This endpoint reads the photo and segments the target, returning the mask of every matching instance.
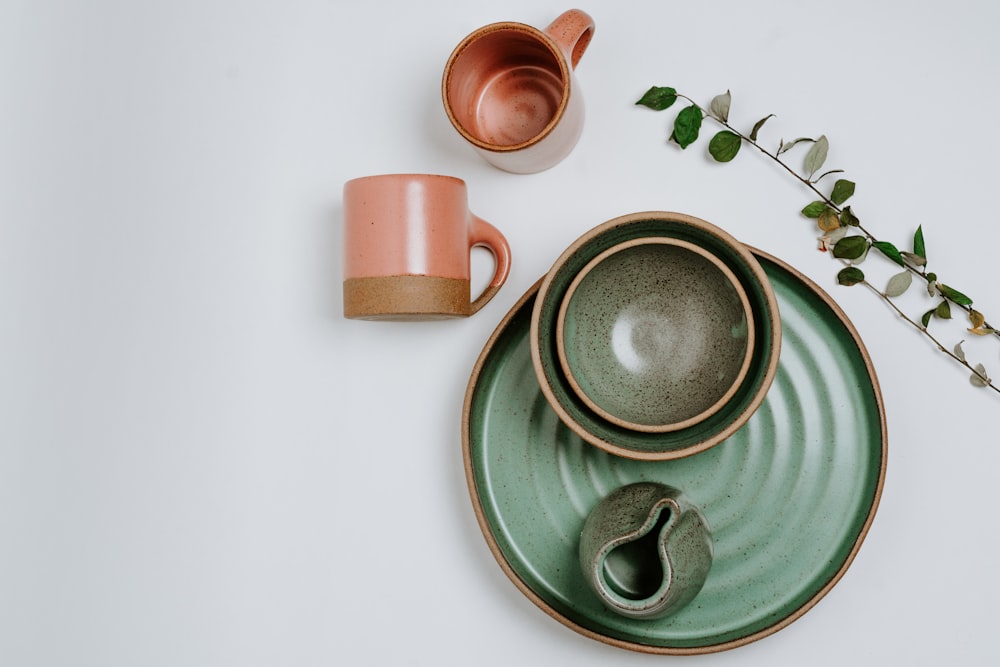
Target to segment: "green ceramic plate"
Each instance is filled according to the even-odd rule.
[[[470,492],[483,533],[502,569],[525,595],[558,621],[587,636],[628,649],[657,653],[704,653],[736,647],[778,631],[810,609],[837,583],[853,560],[874,517],[885,476],[886,438],[883,405],[870,359],[849,320],[823,291],[777,259],[757,253],[774,287],[782,315],[783,344],[777,376],[761,407],[739,431],[718,446],[687,458],[652,462],[617,457],[584,442],[560,421],[543,396],[532,367],[528,335],[537,282],[498,326],[478,361],[469,384],[463,416],[463,450]],[[604,495],[618,487],[642,479],[678,486],[703,511],[712,531],[716,557],[703,589],[687,607],[662,620],[632,620],[605,610],[585,584],[577,560],[578,536],[588,513]]]

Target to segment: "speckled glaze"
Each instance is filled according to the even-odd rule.
[[[598,503],[588,516],[581,532],[579,552],[581,571],[587,582],[608,609],[628,617],[647,619],[662,617],[678,611],[693,600],[705,582],[712,562],[712,543],[709,529],[701,512],[676,488],[657,482],[636,482],[614,490]]]
[[[668,432],[692,426],[720,409],[738,390],[749,370],[754,340],[754,325],[749,300],[737,277],[725,263],[698,246],[682,240],[656,237],[633,239],[600,253],[575,276],[561,302],[556,323],[556,340],[559,359],[568,381],[583,401],[601,417],[626,428],[651,432]]]
[[[522,593],[553,618],[585,636],[625,649],[666,654],[710,653],[740,646],[778,632],[812,608],[839,582],[858,553],[875,516],[886,473],[887,444],[883,403],[869,355],[847,317],[826,293],[787,265],[757,252],[782,308],[783,346],[775,381],[757,412],[726,441],[699,454],[671,461],[643,461],[614,456],[585,442],[562,422],[544,395],[533,372],[529,340],[531,315],[540,284],[533,286],[499,324],[476,363],[469,382],[462,418],[463,454],[472,505],[485,538],[502,570]],[[636,620],[608,611],[587,585],[579,568],[578,541],[584,522],[595,505],[615,488],[644,480],[678,487],[703,513],[710,528],[715,551],[709,575],[694,601],[665,618]]]
[[[347,318],[413,320],[469,316],[476,312],[494,296],[506,280],[510,267],[510,249],[504,236],[493,226],[471,213],[468,206],[466,184],[456,177],[424,174],[389,174],[352,179],[344,185],[343,240],[344,313]],[[484,292],[472,301],[470,293],[470,250],[475,246],[487,247],[496,259],[494,275]]]
[[[572,151],[582,132],[584,117],[583,102],[573,72],[593,36],[594,22],[585,12],[573,9],[562,14],[543,31],[521,23],[505,22],[491,24],[474,31],[459,43],[447,61],[442,80],[442,98],[448,118],[456,129],[488,162],[501,169],[516,173],[533,173],[552,167]]]
[[[764,399],[776,373],[780,353],[782,334],[778,304],[767,276],[751,252],[730,235],[714,225],[689,215],[659,211],[648,211],[622,216],[597,226],[577,239],[556,261],[543,280],[531,316],[531,354],[533,367],[543,392],[562,421],[587,442],[618,456],[647,460],[677,459],[706,450],[730,436],[748,420]],[[558,311],[573,280],[592,259],[610,248],[640,238],[660,238],[684,241],[700,247],[721,260],[736,276],[749,301],[754,331],[750,366],[736,391],[710,415],[688,426],[669,431],[641,431],[614,423],[594,411],[572,387],[559,361],[557,327]]]

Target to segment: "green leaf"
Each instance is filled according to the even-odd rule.
[[[710,111],[712,115],[723,122],[727,123],[731,104],[731,94],[728,89],[726,93],[718,95],[711,100],[710,107]]]
[[[922,230],[922,226],[919,225],[914,235],[913,246],[913,254],[914,254],[926,260],[926,254],[924,238]]]
[[[925,330],[929,325],[930,321],[935,312],[935,309],[931,309],[922,315],[921,322]]]
[[[860,222],[856,215],[852,211],[850,206],[846,206],[841,212],[840,219],[843,225],[848,226],[858,226]]]
[[[696,105],[692,105],[680,111],[674,123],[674,128],[671,138],[683,149],[697,140],[702,122],[703,116],[701,108]]]
[[[813,201],[801,210],[801,213],[808,218],[817,219],[827,207],[823,201]]]
[[[641,105],[657,111],[660,111],[668,108],[674,104],[677,98],[676,89],[669,87],[661,87],[653,86],[636,102],[636,105]]]
[[[846,286],[851,286],[863,281],[865,279],[864,274],[861,270],[855,267],[845,267],[837,275],[838,284]]]
[[[721,162],[729,162],[736,156],[740,149],[742,140],[739,135],[728,130],[724,130],[717,133],[710,142],[709,147],[709,152],[716,161]]]
[[[749,136],[752,141],[756,142],[759,131],[768,119],[774,116],[774,114],[769,114],[769,115],[759,120],[753,127],[751,131]]]
[[[855,183],[845,179],[839,179],[835,182],[831,196],[831,200],[838,205],[842,204],[854,194],[855,190]]]
[[[900,252],[892,243],[884,241],[875,241],[871,244],[884,255],[896,263],[901,266],[906,266]]]
[[[887,284],[885,291],[885,296],[893,298],[898,297],[905,293],[912,283],[912,274],[908,271],[904,271],[891,277]]]
[[[864,255],[868,249],[868,241],[864,236],[857,235],[843,237],[833,248],[833,255],[838,258],[852,260],[857,259]]]
[[[841,221],[834,209],[825,205],[823,210],[818,217],[817,223],[820,229],[825,232],[829,232],[841,226]]]
[[[825,135],[821,135],[810,148],[805,157],[805,169],[810,179],[823,165],[827,157],[829,147],[829,143]]]
[[[948,300],[942,300],[934,310],[934,315],[941,319],[951,319],[951,309]]]
[[[937,287],[939,291],[944,297],[961,306],[968,306],[973,303],[972,299],[955,289],[939,283]]]

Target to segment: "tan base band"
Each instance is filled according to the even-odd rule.
[[[353,319],[386,320],[420,320],[441,319],[467,316],[471,313],[470,298],[470,281],[466,279],[457,279],[432,276],[400,275],[396,276],[355,278],[346,279],[343,284],[344,316]]]

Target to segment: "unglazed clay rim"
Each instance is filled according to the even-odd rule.
[[[465,394],[462,417],[462,451],[467,485],[476,518],[485,540],[498,565],[511,582],[535,605],[553,619],[581,635],[614,647],[644,653],[663,655],[698,655],[722,652],[755,642],[778,632],[803,616],[831,591],[844,576],[856,557],[871,527],[878,509],[885,482],[887,459],[887,431],[884,403],[872,360],[856,328],[838,304],[812,280],[789,265],[764,252],[748,247],[750,251],[780,267],[799,280],[828,306],[848,332],[858,349],[872,384],[873,395],[879,418],[881,452],[878,478],[869,510],[850,551],[837,571],[824,586],[792,613],[768,627],[746,636],[712,645],[692,648],[655,646],[614,638],[591,630],[567,618],[555,610],[522,579],[507,560],[493,532],[477,489],[472,457],[470,432],[472,403],[481,372],[494,346],[523,305],[530,299],[538,296],[545,277],[538,279],[511,308],[490,336],[475,364]]]
[[[446,63],[442,80],[442,99],[445,110],[450,122],[463,137],[478,148],[498,153],[512,152],[524,149],[540,142],[552,132],[562,118],[568,105],[571,92],[571,79],[572,73],[567,63],[566,57],[554,40],[542,31],[532,26],[517,22],[497,22],[482,27],[467,35],[453,50]],[[469,132],[457,119],[448,100],[449,84],[452,76],[454,64],[470,44],[491,33],[508,30],[527,34],[541,42],[552,54],[559,66],[563,93],[555,113],[543,130],[531,138],[518,144],[500,145],[483,141]]]
[[[663,211],[643,211],[617,217],[595,227],[580,237],[564,251],[541,281],[531,316],[529,340],[532,365],[544,396],[561,421],[585,441],[609,453],[626,458],[654,461],[677,459],[699,453],[723,441],[745,424],[763,402],[778,371],[782,330],[777,300],[769,279],[750,249],[717,226],[687,214]],[[769,332],[771,339],[771,352],[759,386],[744,410],[725,426],[702,440],[684,447],[662,450],[640,450],[620,445],[593,433],[576,421],[562,404],[551,385],[544,369],[539,342],[540,330],[540,317],[544,301],[555,277],[563,265],[582,247],[596,237],[617,227],[639,222],[657,220],[677,223],[690,226],[715,237],[743,259],[750,271],[752,279],[764,298],[765,306],[772,314]]]
[[[752,362],[755,342],[755,325],[752,309],[747,294],[733,271],[717,257],[703,248],[684,240],[665,237],[639,237],[613,246],[597,255],[576,275],[564,294],[558,311],[556,323],[556,342],[559,361],[570,385],[585,404],[604,419],[623,427],[642,432],[659,433],[675,431],[697,424],[719,411],[739,389],[746,377]],[[728,389],[712,404],[699,413],[681,421],[663,424],[644,424],[633,422],[618,416],[602,407],[585,392],[576,377],[566,352],[565,339],[565,319],[570,302],[578,287],[594,268],[611,256],[640,245],[667,245],[680,247],[699,255],[719,269],[738,294],[747,325],[747,332],[744,355],[739,371]]]

